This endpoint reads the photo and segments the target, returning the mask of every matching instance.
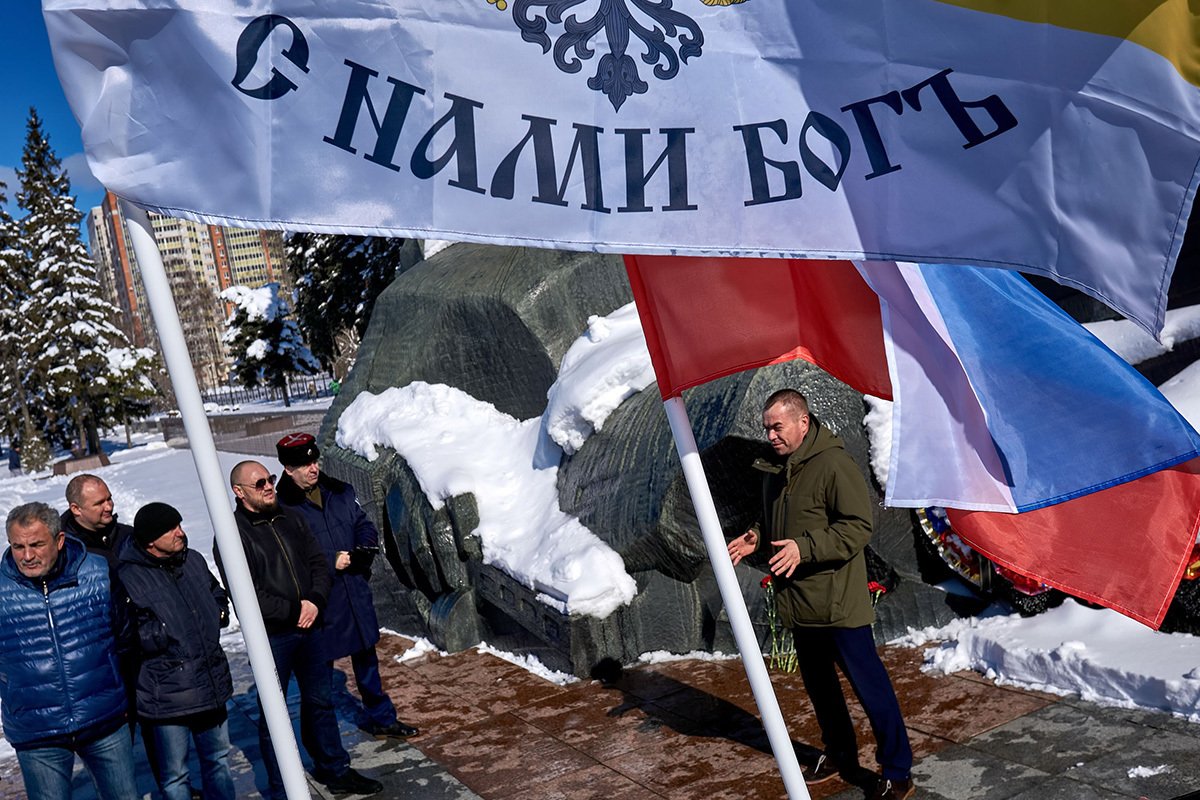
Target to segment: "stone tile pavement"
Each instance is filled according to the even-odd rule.
[[[421,727],[422,734],[406,742],[378,739],[356,729],[353,690],[345,685],[346,663],[335,687],[344,738],[357,768],[385,784],[383,797],[428,800],[722,800],[786,797],[739,661],[687,660],[628,668],[609,682],[585,681],[559,686],[490,654],[471,651],[445,656],[429,654],[400,663],[395,660],[413,644],[403,637],[385,636],[380,648],[383,674],[403,719]],[[1099,707],[1079,700],[997,686],[972,672],[939,677],[920,672],[921,650],[885,646],[882,652],[897,689],[913,740],[918,798],[933,800],[1167,800],[1200,790],[1200,726],[1160,713]],[[233,655],[238,691],[230,711],[238,797],[257,797],[256,786],[264,784],[253,721],[255,701],[244,656]],[[772,673],[777,695],[797,749],[807,753],[820,739],[798,676]],[[861,800],[869,790],[873,776],[867,770],[811,788],[813,800]],[[14,763],[0,764],[0,798],[24,798]],[[860,732],[862,765],[873,766],[873,745],[865,720],[852,702]],[[150,776],[139,747],[139,787],[150,792]],[[75,798],[91,798],[90,783],[80,773]],[[314,782],[313,798],[331,797]]]

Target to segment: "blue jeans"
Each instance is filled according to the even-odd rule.
[[[342,745],[332,698],[332,669],[323,652],[307,632],[299,631],[270,635],[269,640],[281,688],[286,696],[291,677],[295,676],[300,694],[300,727],[302,744],[313,762],[313,775],[322,782],[343,775],[350,767],[350,757]],[[260,701],[259,739],[272,797],[284,797],[283,782]]]
[[[876,648],[870,625],[857,628],[793,628],[800,673],[822,732],[824,750],[835,762],[844,766],[857,763],[857,748],[855,732],[835,666],[843,672],[867,715],[877,742],[877,758],[884,779],[898,780],[910,778],[913,757],[907,732],[892,684]]]
[[[91,776],[96,787],[99,800],[126,800],[140,796],[136,783],[131,735],[127,724],[110,734],[75,748],[47,747],[16,751],[29,800],[69,800],[71,793],[71,780],[75,755],[79,755]]]
[[[367,716],[370,722],[377,725],[386,726],[396,722],[397,716],[394,705],[382,687],[378,658],[375,648],[372,646],[351,655],[352,666],[356,684]]]
[[[190,744],[194,742],[200,763],[204,797],[208,800],[235,800],[234,784],[228,761],[230,743],[226,711],[223,707],[214,711],[166,721],[143,720],[143,735],[154,743],[148,749],[155,762],[155,771],[162,794],[167,800],[190,800],[191,792],[189,781],[188,758]]]

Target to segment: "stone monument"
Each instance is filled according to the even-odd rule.
[[[403,273],[379,298],[356,363],[324,421],[320,435],[326,471],[355,485],[362,503],[383,533],[387,568],[378,568],[372,582],[383,625],[428,635],[440,649],[459,650],[485,640],[504,649],[533,654],[551,668],[584,675],[603,658],[628,663],[646,651],[736,650],[655,385],[626,400],[575,454],[563,457],[558,474],[559,504],[620,555],[639,589],[633,601],[603,619],[565,614],[539,600],[535,592],[484,561],[474,529],[479,519],[473,496],[461,495],[434,510],[404,460],[388,449],[373,463],[334,444],[338,416],[362,391],[377,393],[416,381],[451,385],[520,420],[541,416],[564,353],[586,327],[590,315],[605,315],[632,301],[622,261],[618,256],[457,244]],[[729,376],[684,393],[725,535],[741,533],[758,511],[760,483],[749,465],[764,449],[760,405],[773,390],[790,385],[809,395],[815,415],[845,440],[850,453],[869,476],[863,397],[815,367],[799,361]],[[910,626],[936,625],[953,617],[944,595],[921,582],[913,545],[916,532],[911,511],[877,508],[873,549],[901,578],[898,589],[880,605],[877,636],[888,639]],[[762,640],[768,636],[762,589],[765,558],[739,565],[737,574]]]

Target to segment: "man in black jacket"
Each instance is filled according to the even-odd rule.
[[[62,514],[62,530],[83,542],[88,551],[102,555],[108,559],[111,567],[116,568],[116,551],[122,540],[130,535],[133,530],[131,526],[118,522],[114,510],[114,502],[109,488],[103,480],[95,475],[86,473],[75,476],[68,482],[65,492],[68,510]]]
[[[131,626],[137,646],[133,655],[137,709],[159,787],[166,800],[190,800],[188,765],[189,744],[194,741],[201,766],[204,797],[213,800],[236,800],[228,759],[230,749],[226,705],[233,692],[229,666],[220,642],[220,629],[229,623],[228,598],[200,555],[188,549],[180,513],[168,504],[154,502],[144,506],[137,512],[132,536],[122,539],[117,555],[117,608],[125,623]]]
[[[295,675],[300,692],[301,741],[314,763],[314,777],[335,794],[346,793],[369,795],[382,791],[382,785],[350,768],[350,757],[341,743],[332,700],[332,669],[319,644],[310,633],[326,603],[332,579],[323,552],[302,519],[278,505],[274,487],[276,478],[260,462],[242,461],[233,468],[230,479],[236,501],[235,516],[282,689],[286,693],[291,677]],[[283,782],[260,704],[259,738],[269,780],[268,798],[284,798]],[[220,550],[213,552],[224,577]]]

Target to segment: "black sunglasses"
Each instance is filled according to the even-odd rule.
[[[260,478],[252,484],[243,483],[239,483],[239,485],[253,488],[262,493],[268,485],[273,486],[276,484],[277,477],[274,473],[264,478]]]

